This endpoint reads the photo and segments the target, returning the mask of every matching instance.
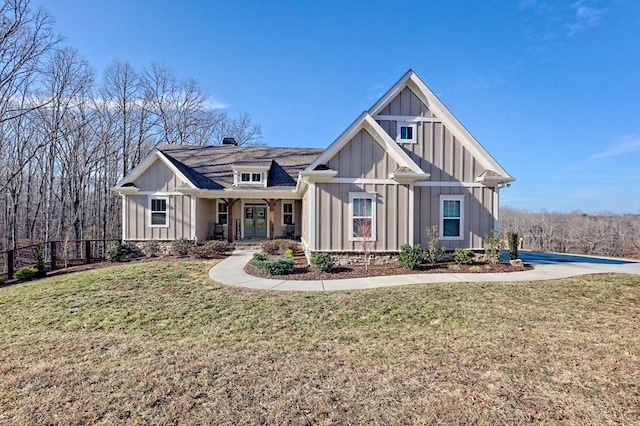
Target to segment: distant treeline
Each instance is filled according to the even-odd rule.
[[[527,249],[544,251],[608,256],[640,258],[640,214],[612,214],[608,213],[588,214],[580,212],[561,213],[544,211],[534,212],[504,207],[500,211],[500,226],[502,232],[515,231],[523,238],[523,248]]]
[[[223,137],[234,137],[239,144],[260,144],[261,130],[247,113],[231,118],[215,107],[207,94],[194,80],[180,79],[166,66],[154,64],[143,70],[134,69],[128,62],[116,61],[98,79],[88,62],[72,47],[66,46],[55,32],[53,19],[45,10],[33,6],[29,0],[13,0],[0,3],[0,151],[0,251],[27,243],[54,240],[111,239],[120,237],[121,216],[120,197],[110,191],[116,182],[133,168],[154,147],[160,144],[206,145],[219,143]]]

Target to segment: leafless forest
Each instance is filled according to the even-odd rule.
[[[109,190],[122,176],[134,167],[154,146],[161,144],[185,144],[196,145],[217,144],[225,136],[233,137],[241,144],[261,144],[261,129],[247,113],[232,117],[213,107],[209,95],[193,80],[179,78],[169,67],[154,63],[139,71],[126,61],[113,62],[101,76],[96,76],[90,65],[77,50],[65,44],[55,31],[53,17],[29,0],[6,0],[0,6],[0,220],[0,251],[37,241],[118,238],[120,234],[120,199]]]
[[[523,248],[544,251],[623,257],[633,257],[640,258],[640,214],[619,215],[606,213],[592,214],[587,214],[580,212],[562,213],[542,211],[534,212],[504,207],[500,210],[502,232],[515,231],[523,238]]]

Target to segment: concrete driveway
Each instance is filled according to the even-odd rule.
[[[328,291],[386,287],[421,283],[466,282],[505,282],[551,280],[589,274],[610,273],[640,274],[640,262],[631,260],[549,253],[521,251],[519,257],[526,263],[533,263],[534,270],[508,273],[476,273],[408,274],[403,275],[331,280],[319,280],[311,281],[289,280],[284,275],[277,279],[265,279],[246,274],[242,268],[251,260],[253,252],[242,250],[234,253],[216,265],[208,272],[212,280],[229,285],[256,289],[294,291]]]

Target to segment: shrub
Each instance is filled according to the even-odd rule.
[[[6,280],[5,279],[4,277],[0,277],[0,286],[4,284]]]
[[[143,250],[144,254],[149,257],[157,257],[160,253],[160,245],[158,241],[156,240],[150,240],[146,242],[146,243]]]
[[[280,253],[280,245],[282,241],[283,240],[269,240],[262,244],[262,248],[265,253],[272,255],[276,255]]]
[[[268,255],[265,253],[259,252],[255,252],[253,255],[253,260],[259,261],[263,261],[268,260]]]
[[[32,279],[36,277],[38,273],[38,272],[37,268],[33,267],[24,267],[17,270],[14,275],[14,278],[20,281],[23,281]]]
[[[122,242],[118,241],[112,241],[107,248],[105,255],[106,260],[113,262],[118,262],[123,260],[127,258],[132,252],[130,247],[126,244]]]
[[[401,251],[398,257],[399,262],[404,266],[409,269],[413,270],[423,262],[425,258],[425,252],[420,244],[416,244],[412,246],[408,244],[406,244],[401,247]]]
[[[229,247],[227,243],[223,241],[209,241],[202,245],[198,245],[191,247],[189,251],[191,255],[198,259],[209,259],[223,254],[227,251]]]
[[[279,241],[279,249],[286,252],[288,250],[292,250],[294,254],[302,252],[301,244],[297,242],[292,240],[276,240]]]
[[[45,256],[44,247],[41,243],[34,246],[34,256],[36,260],[36,268],[38,277],[45,277]]]
[[[458,264],[474,264],[475,253],[469,249],[456,248],[454,251],[454,261]]]
[[[253,265],[259,270],[263,273],[270,275],[283,275],[291,273],[294,271],[294,260],[282,257],[277,259],[257,260],[252,260]]]
[[[509,231],[507,235],[509,258],[510,260],[514,260],[518,258],[519,235],[518,233]]]
[[[485,256],[488,262],[492,263],[496,263],[499,261],[502,250],[502,242],[496,232],[492,230],[489,234],[485,235],[484,240],[484,250]]]
[[[287,249],[284,253],[284,257],[291,259],[293,259],[294,255],[294,253],[292,249]]]
[[[194,245],[194,241],[184,238],[179,238],[171,242],[171,248],[172,254],[180,257],[184,257],[189,255],[191,249]]]
[[[434,264],[440,261],[443,257],[445,253],[445,249],[440,247],[439,231],[437,226],[432,226],[426,228],[427,244],[427,248],[425,253],[425,257],[428,263]]]
[[[328,253],[322,252],[316,252],[311,255],[310,260],[312,266],[316,269],[323,272],[329,272],[333,269],[334,265],[334,260],[332,256]]]

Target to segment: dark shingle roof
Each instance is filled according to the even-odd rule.
[[[245,166],[270,166],[266,189],[290,189],[296,185],[298,174],[314,161],[317,156],[325,150],[314,148],[249,147],[224,145],[220,146],[202,146],[166,145],[158,148],[178,169],[198,187],[204,189],[221,189],[233,187],[233,167],[238,165]]]

